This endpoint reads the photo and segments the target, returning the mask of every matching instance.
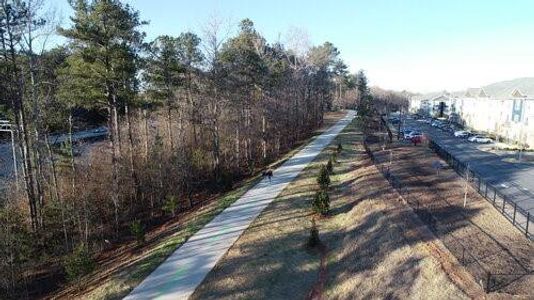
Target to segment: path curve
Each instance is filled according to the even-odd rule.
[[[355,111],[350,110],[345,117],[316,138],[273,172],[274,175],[271,182],[266,178],[262,180],[195,234],[172,254],[133,290],[125,299],[129,300],[140,299],[187,299],[195,290],[219,260],[269,203],[273,201],[297,176],[355,117]]]

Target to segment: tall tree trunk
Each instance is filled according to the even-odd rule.
[[[133,192],[135,204],[136,205],[140,204],[138,202],[141,198],[140,188],[140,184],[134,162],[134,143],[133,132],[131,123],[131,119],[129,107],[126,103],[125,108],[125,112],[128,131],[129,145],[129,163],[131,176],[134,183]]]
[[[166,121],[167,125],[167,131],[169,142],[171,153],[175,154],[174,153],[175,147],[173,134],[172,127],[172,107],[171,109],[170,103],[167,107]]]
[[[27,23],[27,38],[26,40],[28,49],[30,84],[29,92],[31,104],[33,108],[33,115],[34,125],[33,129],[35,134],[33,143],[29,145],[31,151],[30,158],[35,164],[35,172],[34,176],[35,180],[35,189],[38,211],[37,211],[39,227],[43,227],[43,214],[44,202],[43,183],[44,181],[42,169],[42,159],[40,143],[40,130],[43,123],[38,101],[38,89],[36,75],[36,65],[35,56],[33,50],[33,27],[34,23],[32,19],[33,13],[31,5],[34,4],[30,1],[28,4],[29,13],[27,15],[28,18]]]
[[[71,195],[74,200],[76,193],[76,173],[75,158],[74,154],[73,133],[73,119],[72,110],[73,109],[69,110],[68,124],[68,137],[69,147],[70,161],[71,173],[72,171],[71,180]]]
[[[143,116],[145,135],[145,141],[144,145],[145,155],[144,154],[145,160],[145,164],[149,163],[148,162],[149,152],[149,129],[148,120],[147,109],[143,109]]]
[[[119,168],[120,150],[119,146],[120,142],[119,137],[118,113],[117,100],[114,88],[109,82],[107,88],[109,108],[108,106],[109,114],[109,118],[108,125],[110,132],[109,137],[112,154],[112,185],[111,198],[114,208],[114,215],[115,233],[118,237],[119,223]]]
[[[265,110],[262,110],[262,154],[263,162],[265,163],[267,159],[267,142],[266,123]]]
[[[241,161],[240,152],[240,135],[239,124],[236,124],[235,144],[235,163],[237,168],[239,169],[240,167],[240,159]]]
[[[22,151],[22,162],[24,182],[24,186],[30,209],[30,217],[33,230],[37,230],[39,222],[38,223],[37,197],[35,189],[35,185],[34,170],[31,158],[31,145],[27,126],[24,99],[24,91],[23,78],[19,71],[20,65],[18,61],[18,55],[16,52],[15,39],[11,22],[7,21],[5,24],[4,30],[7,35],[7,40],[2,42],[5,49],[4,43],[8,48],[4,51],[9,60],[9,64],[11,68],[10,73],[11,84],[9,85],[12,104],[16,123],[19,146]],[[6,3],[2,3],[4,11],[8,11]]]
[[[212,101],[212,112],[211,114],[212,118],[211,122],[212,126],[212,143],[213,161],[216,181],[220,179],[220,149],[219,126],[219,119],[218,121],[219,113],[219,107],[217,101],[218,101],[217,97],[217,93],[216,91]]]
[[[66,225],[65,212],[65,204],[61,196],[59,191],[58,178],[57,168],[55,158],[51,148],[51,144],[50,144],[47,132],[44,136],[45,140],[45,144],[47,149],[49,158],[50,158],[52,178],[52,183],[53,193],[56,200],[59,204],[60,208],[61,220],[65,246],[65,252],[69,252],[68,234]]]

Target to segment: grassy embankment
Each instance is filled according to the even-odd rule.
[[[465,271],[457,268],[454,260],[408,207],[399,201],[399,196],[389,185],[364,153],[361,143],[363,137],[356,122],[352,122],[274,202],[270,204],[244,233],[212,271],[193,295],[192,299],[219,299],[242,298],[259,299],[332,298],[336,299],[379,298],[460,299],[478,292],[471,289],[473,282],[462,282]],[[326,163],[339,142],[344,149],[338,156],[339,163],[335,165],[330,189],[331,209],[330,216],[319,218],[311,212],[311,201],[317,188],[316,178],[321,164]],[[324,248],[319,249],[309,249],[305,247],[311,225],[311,218],[316,218]],[[462,275],[456,277],[455,270]]]

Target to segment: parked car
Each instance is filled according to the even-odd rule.
[[[442,130],[444,130],[448,127],[447,124],[441,123],[439,123],[436,127]]]
[[[410,131],[414,131],[417,129],[409,128],[404,128],[400,130],[401,135],[402,134],[406,134],[412,132]]]
[[[413,132],[417,130],[411,129],[403,129],[405,130],[401,130],[400,133],[403,138],[406,139],[407,135],[408,135]]]
[[[443,124],[441,123],[443,122],[437,121],[432,121],[431,124],[432,127],[437,127]]]
[[[491,143],[494,141],[490,138],[485,136],[479,135],[475,135],[467,139],[471,142],[480,143],[488,144],[486,143]]]
[[[469,137],[470,133],[469,131],[461,130],[454,132],[454,136],[457,137],[464,138]]]
[[[410,140],[417,137],[418,138],[422,137],[422,133],[418,131],[413,131],[404,136],[405,139]]]

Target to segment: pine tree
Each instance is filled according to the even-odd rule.
[[[316,213],[319,213],[324,216],[328,213],[330,206],[330,201],[328,193],[326,190],[321,190],[316,193],[312,203],[313,209]]]
[[[326,168],[329,174],[332,174],[333,172],[333,159],[332,157],[330,158],[329,159],[327,163]]]
[[[322,190],[326,190],[330,184],[331,183],[328,170],[326,165],[323,164],[321,167],[319,174],[317,178],[317,182]]]
[[[307,241],[306,246],[310,248],[314,248],[320,245],[321,243],[318,229],[316,225],[315,219],[312,219],[312,225],[310,229],[310,236],[309,236]]]
[[[120,109],[137,91],[138,55],[144,36],[138,29],[144,23],[139,18],[139,13],[126,4],[118,0],[79,0],[70,2],[76,14],[71,19],[73,26],[69,29],[60,28],[60,33],[71,41],[74,53],[68,60],[68,71],[71,79],[64,81],[63,89],[69,89],[74,96],[84,100],[88,106],[107,110],[108,116],[108,122],[110,146],[112,150],[112,188],[111,195],[114,208],[115,222],[115,230],[119,229],[119,161],[120,157],[119,114]]]
[[[373,107],[372,106],[372,98],[368,84],[367,78],[363,70],[360,70],[357,75],[357,80],[356,84],[358,93],[357,113],[359,117],[367,118],[371,116]]]
[[[148,55],[145,61],[143,75],[144,79],[147,84],[147,93],[153,104],[163,105],[165,110],[166,120],[166,130],[171,151],[173,151],[175,146],[174,136],[172,126],[172,112],[178,108],[178,102],[176,98],[176,92],[183,84],[183,76],[185,69],[180,60],[180,56],[178,48],[178,39],[167,35],[163,35],[158,37],[147,46]]]
[[[254,23],[249,19],[243,19],[240,24],[240,32],[236,37],[231,39],[223,45],[220,55],[221,70],[226,78],[225,84],[231,96],[231,105],[234,110],[235,126],[236,137],[235,138],[236,147],[235,156],[236,167],[240,167],[242,157],[241,153],[243,153],[248,169],[253,171],[255,157],[252,144],[254,135],[253,128],[253,110],[254,104],[262,101],[263,93],[263,89],[267,73],[267,67],[266,62],[262,57],[265,50],[266,43],[264,38],[254,29]]]

